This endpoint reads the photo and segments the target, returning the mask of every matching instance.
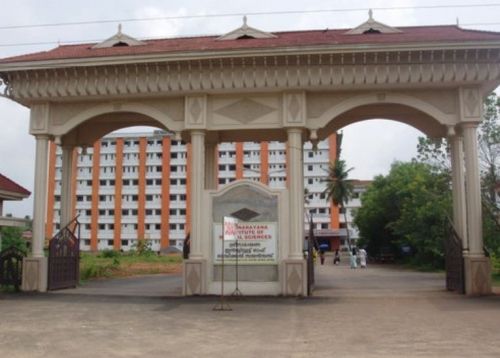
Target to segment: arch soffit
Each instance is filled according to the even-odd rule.
[[[319,117],[310,120],[310,122],[314,128],[320,129],[325,127],[333,120],[342,114],[358,107],[375,104],[381,105],[384,104],[400,104],[420,111],[435,119],[437,123],[447,126],[451,126],[457,124],[457,120],[455,115],[445,113],[433,105],[415,97],[399,94],[384,94],[384,96],[381,100],[380,94],[370,94],[368,95],[358,95],[343,101],[330,108]]]
[[[183,128],[183,122],[180,121],[176,122],[165,113],[153,107],[138,103],[123,103],[118,106],[112,103],[107,104],[102,104],[83,111],[74,116],[62,125],[54,128],[54,135],[65,135],[75,128],[93,118],[101,115],[118,113],[129,112],[141,114],[151,118],[164,126],[169,130],[174,131],[181,131]],[[140,121],[136,125],[141,126]]]
[[[218,191],[212,193],[212,197],[218,197],[223,195],[232,190],[241,186],[251,185],[253,187],[267,195],[274,196],[280,196],[284,189],[273,189],[259,182],[247,179],[240,180],[234,181],[226,185]]]

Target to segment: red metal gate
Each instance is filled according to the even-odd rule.
[[[48,270],[48,289],[53,290],[76,287],[79,281],[79,237],[80,225],[76,218],[61,230],[50,240],[49,247]]]

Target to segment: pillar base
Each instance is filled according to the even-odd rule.
[[[282,291],[283,295],[288,296],[307,296],[307,264],[305,259],[286,259],[282,261],[282,284],[283,282]]]
[[[467,296],[476,296],[489,295],[492,293],[491,270],[490,258],[483,256],[464,256],[465,290]]]
[[[204,295],[207,292],[206,271],[207,264],[205,259],[188,259],[183,261],[183,295],[186,296]]]
[[[23,264],[22,285],[21,287],[22,291],[29,292],[37,291],[40,292],[47,292],[48,266],[48,259],[45,257],[27,257],[23,259]]]

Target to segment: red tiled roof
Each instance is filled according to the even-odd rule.
[[[500,41],[500,33],[462,29],[456,26],[440,26],[404,27],[399,28],[402,32],[398,33],[345,35],[346,29],[338,30],[317,30],[286,32],[275,32],[276,38],[256,39],[242,39],[218,41],[216,36],[177,38],[154,40],[145,40],[146,45],[103,48],[92,49],[93,44],[63,45],[52,50],[2,59],[0,63],[14,63],[19,62],[106,57],[184,52],[216,51],[252,49],[265,49],[322,45],[357,45],[396,44],[464,42]]]
[[[4,191],[18,194],[28,196],[32,193],[26,189],[13,181],[0,173],[0,191]]]

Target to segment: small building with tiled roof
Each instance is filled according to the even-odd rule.
[[[0,227],[7,226],[26,226],[26,220],[10,217],[3,217],[3,202],[13,200],[22,200],[30,196],[31,192],[26,189],[12,180],[0,173]]]

